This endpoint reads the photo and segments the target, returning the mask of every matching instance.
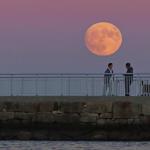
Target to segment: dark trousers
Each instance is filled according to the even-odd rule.
[[[105,96],[110,93],[110,79],[109,77],[105,77],[104,80],[104,94]],[[107,89],[109,92],[109,93],[107,93]]]
[[[125,96],[130,96],[130,87],[133,81],[133,78],[129,76],[125,77]]]

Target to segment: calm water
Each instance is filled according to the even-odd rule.
[[[150,142],[81,142],[59,142],[43,141],[45,142],[39,141],[26,141],[22,142],[18,141],[0,141],[0,150],[150,150]]]

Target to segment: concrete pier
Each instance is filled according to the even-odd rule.
[[[65,140],[150,140],[150,97],[0,97],[0,140]]]

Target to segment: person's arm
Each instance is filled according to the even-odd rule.
[[[106,68],[105,74],[107,74],[111,72],[107,69]]]
[[[110,73],[109,69],[108,68],[105,72],[105,75],[103,76],[111,76],[109,75]]]
[[[133,73],[133,69],[134,68],[130,67],[127,72],[128,73],[132,74]]]

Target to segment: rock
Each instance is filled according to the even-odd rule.
[[[125,102],[114,102],[113,107],[113,118],[123,118],[121,119],[128,118],[126,119],[132,118],[136,118],[140,115],[142,111],[141,106],[141,104],[134,103],[123,101]]]
[[[19,112],[30,113],[36,113],[38,111],[39,107],[38,103],[34,102],[36,103],[28,102],[21,102],[23,103],[20,102],[18,103],[17,103],[16,107],[15,112]]]
[[[38,112],[52,112],[54,108],[54,103],[52,102],[44,102],[46,103],[40,102],[39,104],[38,102],[39,108]]]
[[[112,112],[112,102],[87,102],[84,106],[84,108],[82,112],[93,113],[107,113]]]
[[[0,112],[0,120],[4,121],[5,120],[15,119],[14,118],[14,112]]]
[[[34,131],[32,137],[36,140],[44,140],[48,139],[48,132],[46,131]]]
[[[150,105],[142,104],[142,114],[145,115],[150,115]]]
[[[127,125],[128,123],[128,119],[116,119],[115,121],[116,125]]]
[[[149,127],[150,123],[150,116],[149,115],[145,115],[145,116],[140,117],[140,124],[148,125]]]
[[[18,131],[17,138],[20,140],[30,140],[32,135],[31,136],[31,132],[27,131],[20,131],[19,133]]]
[[[52,113],[48,112],[45,112],[41,113],[36,113],[36,114],[32,121],[35,122],[48,123],[52,123],[54,119]]]
[[[134,119],[126,119],[128,120],[128,124],[131,125],[135,124],[134,123]]]
[[[100,118],[105,119],[112,119],[113,118],[113,114],[111,113],[102,113],[101,115],[100,113]]]
[[[81,113],[83,109],[84,103],[80,102],[61,102],[60,105],[60,111],[62,111],[64,113]]]
[[[68,114],[70,113],[66,114],[68,113],[64,114],[65,113],[61,114],[55,114],[53,115],[54,119],[55,124],[56,123],[61,123],[59,124],[64,123],[62,124],[67,123],[65,124],[70,123],[68,124],[72,123],[74,124],[75,123],[81,124],[80,123],[80,116],[77,114]]]
[[[83,123],[95,123],[96,124],[98,118],[98,114],[86,113],[82,113],[81,115],[80,122]]]
[[[14,113],[14,119],[23,120],[32,120],[34,118],[35,114],[36,113],[27,113],[21,112],[18,112]]]
[[[108,120],[105,119],[98,119],[97,121],[97,125],[102,125],[100,126],[106,125],[106,121]]]

